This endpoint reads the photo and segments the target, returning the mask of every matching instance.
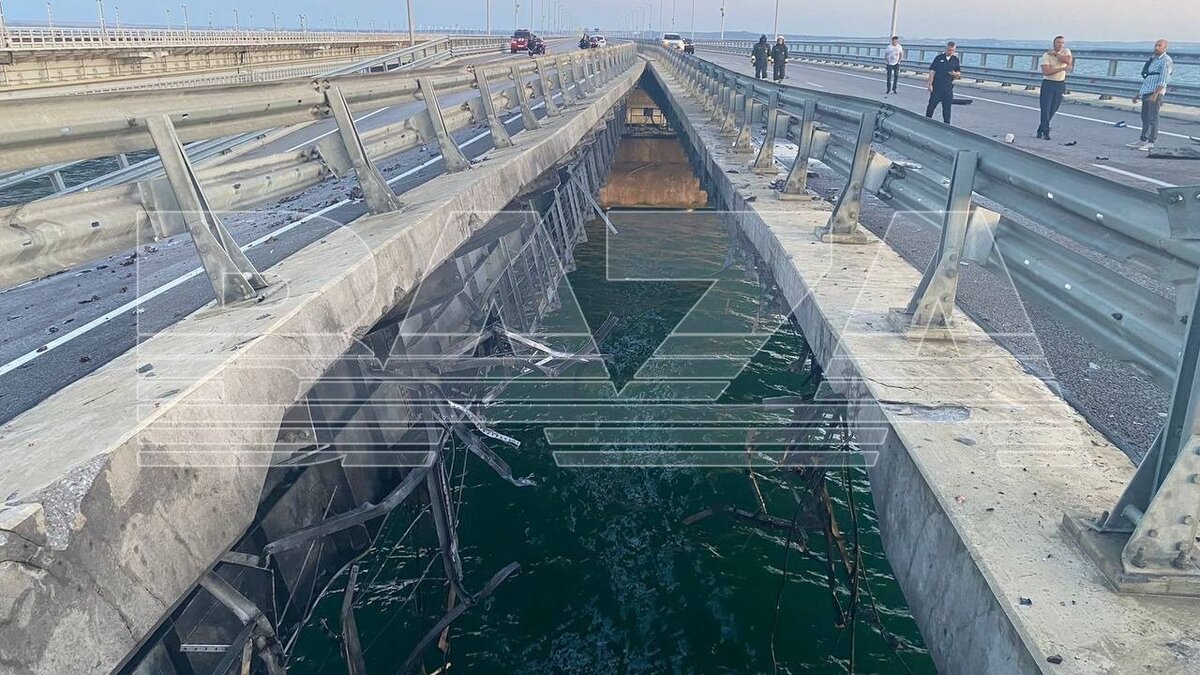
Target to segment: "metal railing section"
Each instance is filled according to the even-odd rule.
[[[310,82],[189,90],[169,99],[144,92],[44,101],[35,105],[53,108],[42,123],[73,129],[64,142],[54,141],[50,126],[25,125],[0,131],[0,147],[7,144],[5,169],[19,170],[39,165],[50,155],[63,162],[153,148],[163,160],[166,177],[94,189],[0,209],[0,218],[10,226],[0,231],[0,287],[6,287],[136,246],[141,242],[189,231],[197,243],[219,297],[226,303],[255,293],[254,273],[242,261],[220,223],[219,212],[240,210],[299,192],[332,177],[354,174],[369,208],[374,213],[394,210],[399,204],[373,162],[421,145],[436,143],[450,172],[470,167],[449,134],[472,125],[487,123],[498,148],[513,144],[496,112],[508,108],[519,109],[527,129],[540,126],[532,108],[544,106],[550,116],[629,68],[637,56],[633,44],[528,60],[503,66],[478,66],[473,73],[417,75],[397,72],[324,78]],[[182,143],[245,134],[326,118],[337,121],[337,133],[321,137],[302,149],[196,168]],[[408,103],[421,103],[424,110],[392,124],[360,133],[350,112]],[[0,102],[0,126],[16,123],[15,117],[28,114],[28,101]],[[489,93],[443,109],[440,97],[476,90]],[[509,79],[499,90],[488,82]]]
[[[283,31],[256,29],[230,29],[208,30],[187,29],[69,28],[47,27],[4,27],[0,34],[0,49],[11,50],[93,49],[188,46],[225,46],[330,43],[385,43],[406,44],[409,38],[407,32],[311,31]],[[418,35],[417,40],[429,40],[431,35]]]
[[[1122,559],[1127,591],[1200,593],[1196,538],[1200,507],[1200,320],[1200,294],[1196,293],[1200,256],[1200,187],[1166,188],[1153,192],[1135,189],[874,100],[764,82],[692,56],[654,46],[642,46],[653,58],[668,65],[740,150],[751,152],[752,128],[766,121],[766,137],[751,168],[773,174],[775,136],[782,132],[797,144],[798,153],[782,185],[781,199],[808,199],[805,182],[809,160],[819,160],[847,178],[821,239],[848,246],[865,240],[857,224],[863,193],[869,190],[898,210],[940,230],[940,244],[910,304],[888,317],[898,332],[930,340],[952,336],[957,279],[961,263],[988,264],[1013,281],[1023,297],[1036,299],[1101,347],[1141,367],[1174,393],[1167,423],[1118,505],[1091,525],[1099,532],[1124,537]],[[1129,270],[1175,287],[1175,302],[1132,281]]]
[[[507,37],[482,35],[478,36],[444,36],[428,42],[320,74],[321,77],[333,77],[363,72],[380,72],[429,66],[451,57],[491,51],[507,45]],[[59,164],[0,175],[0,191],[50,175],[55,194],[76,192],[149,177],[161,171],[161,163],[155,158],[147,159],[131,167],[123,154],[118,159],[122,168],[112,173],[75,185],[67,186],[61,172],[72,165],[76,162]],[[300,67],[281,72],[270,72],[273,77],[261,78],[259,73],[211,76],[172,84],[177,87],[234,84],[300,77],[313,77],[312,67]],[[189,158],[194,162],[227,152],[232,148],[261,134],[251,133],[228,138],[210,140],[193,144],[187,148]],[[151,88],[147,86],[114,87],[107,91],[127,91]]]
[[[1095,94],[1103,98],[1129,98],[1142,86],[1137,76],[1147,55],[1121,51],[1098,50],[1073,50],[1077,65],[1091,62],[1095,67],[1078,66],[1068,79],[1069,92]],[[1039,63],[1044,50],[1008,48],[959,46],[964,80],[999,83],[1007,86],[1038,87],[1042,81]],[[884,45],[870,43],[802,42],[789,43],[789,59],[794,60],[882,69]],[[905,70],[924,75],[928,65],[945,45],[906,45]],[[1168,87],[1167,100],[1171,103],[1189,106],[1200,106],[1200,86],[1182,83],[1177,80]],[[749,55],[753,46],[753,41],[698,40],[697,49]],[[1200,53],[1171,53],[1177,67],[1195,67],[1200,74]]]

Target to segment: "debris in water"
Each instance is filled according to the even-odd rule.
[[[1032,606],[1033,602],[1032,599],[1024,597],[1019,597],[1019,602],[1021,606]]]
[[[1047,662],[1057,665],[1062,663],[1064,659],[1060,654],[1055,654],[1047,657]]]

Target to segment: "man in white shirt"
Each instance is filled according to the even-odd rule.
[[[1064,36],[1059,35],[1054,38],[1052,48],[1044,53],[1041,60],[1041,69],[1043,76],[1040,93],[1040,108],[1041,118],[1037,133],[1039,139],[1050,140],[1051,121],[1061,105],[1066,89],[1066,78],[1073,68],[1073,55],[1066,45]]]
[[[900,44],[898,36],[892,36],[890,45],[885,48],[885,63],[887,71],[886,93],[897,93],[898,79],[900,67],[905,55],[904,49]]]

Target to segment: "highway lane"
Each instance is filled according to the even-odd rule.
[[[969,106],[954,106],[954,125],[997,139],[1014,133],[1017,146],[1030,152],[1079,168],[1115,181],[1150,190],[1173,185],[1200,185],[1200,161],[1155,159],[1124,146],[1138,139],[1141,118],[1137,113],[1067,100],[1054,120],[1053,141],[1036,139],[1039,116],[1037,95],[1013,93],[996,88],[980,88],[959,86],[955,96],[974,100]],[[898,94],[885,96],[883,73],[798,62],[788,64],[787,85],[865,97],[923,114],[928,97],[923,80],[909,76],[901,78]],[[1163,118],[1159,145],[1193,145],[1188,136],[1200,137],[1200,122]],[[749,75],[753,72],[747,57],[701,50],[700,57]],[[1128,123],[1126,129],[1113,126],[1121,121]]]
[[[200,269],[190,237],[182,234],[14,288],[0,291],[0,422],[6,422],[59,389],[84,376],[211,301],[214,292]],[[366,213],[363,202],[349,197],[357,182],[352,178],[328,181],[303,193],[251,212],[224,216],[229,230],[258,268],[265,270],[280,260]],[[380,164],[380,169],[399,194],[442,173],[442,163],[434,145],[409,151]],[[485,125],[459,131],[454,138],[469,158],[478,157],[493,147]],[[505,121],[511,135],[523,130],[518,114]]]

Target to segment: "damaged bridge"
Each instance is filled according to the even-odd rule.
[[[503,377],[477,389],[430,386],[429,374],[481,368],[554,370],[599,358],[585,345],[546,345],[535,338],[542,317],[559,305],[554,293],[591,218],[625,122],[624,102],[645,66],[628,45],[454,72],[381,73],[310,82],[189,90],[173,98],[109,93],[87,105],[55,98],[42,119],[20,118],[17,102],[5,111],[5,170],[153,148],[162,159],[165,176],[88,193],[50,198],[12,208],[3,252],[8,286],[174,236],[194,246],[215,301],[179,319],[12,419],[0,434],[0,594],[0,671],[7,673],[129,673],[283,672],[288,651],[324,585],[366,550],[392,511],[415,500],[432,513],[445,570],[457,602],[413,649],[405,668],[410,671],[449,622],[494,592],[519,566],[504,566],[480,589],[464,586],[442,448],[458,442],[516,485],[526,485],[481,438],[499,438],[468,405],[504,388]],[[270,267],[258,267],[230,232],[247,208],[332,183],[345,185],[352,196],[339,225]],[[188,158],[183,142],[323,119],[336,121],[336,129],[301,148],[199,170]],[[428,148],[437,150],[426,182],[395,192],[383,162]],[[356,116],[380,106],[409,106],[407,118],[367,133]],[[36,127],[47,122],[71,133],[46,136]],[[354,673],[362,651],[348,645],[348,665]]]

